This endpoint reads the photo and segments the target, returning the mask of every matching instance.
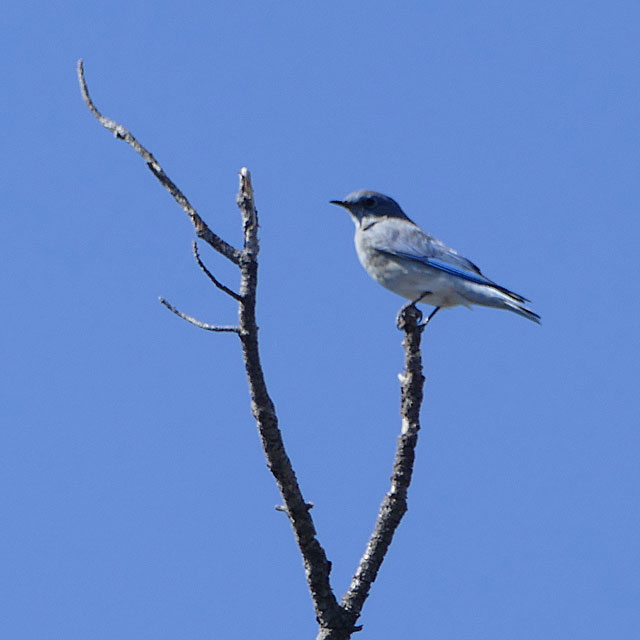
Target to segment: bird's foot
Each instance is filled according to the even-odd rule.
[[[396,325],[399,330],[403,330],[408,327],[415,326],[415,327],[426,326],[429,321],[435,314],[435,313],[439,308],[432,312],[424,323],[422,323],[423,315],[421,311],[416,305],[425,297],[431,294],[431,291],[425,291],[419,296],[402,307],[399,311],[396,317]]]
[[[422,326],[426,326],[432,319],[441,308],[442,307],[436,307],[427,318],[424,322]]]

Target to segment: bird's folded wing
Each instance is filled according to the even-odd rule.
[[[492,282],[484,277],[477,266],[440,241],[427,234],[414,224],[400,224],[394,220],[373,226],[367,234],[371,246],[377,250],[388,255],[419,262],[474,282],[486,284]]]
[[[449,274],[471,282],[487,285],[496,285],[492,281],[475,271],[469,270],[451,263],[452,259],[445,260],[400,250],[392,250],[376,247],[377,250],[390,256],[409,260],[421,263],[427,266],[440,270]],[[457,259],[456,262],[461,262]]]
[[[476,265],[436,239],[429,236],[417,227],[406,233],[377,234],[376,239],[372,238],[372,247],[381,252],[392,257],[417,262],[464,280],[478,284],[492,287],[508,295],[521,302],[527,302],[526,298],[497,284],[484,276]]]

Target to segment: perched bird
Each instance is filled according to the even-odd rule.
[[[350,193],[343,201],[334,200],[330,202],[348,209],[356,227],[354,242],[358,257],[362,265],[372,278],[386,288],[410,301],[409,305],[421,302],[435,307],[425,324],[441,309],[461,305],[468,307],[474,304],[509,310],[539,324],[541,317],[526,307],[527,299],[485,277],[477,266],[435,238],[431,237],[406,216],[400,207],[392,198],[374,191],[361,190]]]

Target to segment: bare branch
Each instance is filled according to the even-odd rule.
[[[256,210],[250,171],[245,166],[239,171],[240,179],[240,187],[237,199],[237,203],[241,211],[243,225],[244,241],[244,253],[256,261],[259,250],[258,233],[258,215]]]
[[[193,254],[198,265],[215,286],[239,302],[243,301],[242,300],[241,296],[234,291],[227,287],[219,281],[215,277],[204,264],[201,259],[198,250],[197,242],[194,240],[192,246],[193,250]]]
[[[352,624],[357,620],[397,528],[407,509],[407,493],[411,480],[420,425],[419,416],[423,395],[424,377],[422,373],[422,360],[420,348],[421,337],[426,325],[420,324],[421,313],[413,304],[402,310],[400,314],[400,328],[404,330],[403,346],[405,350],[405,372],[400,376],[401,384],[401,410],[402,426],[395,456],[390,488],[382,502],[374,529],[348,590],[342,600],[341,605],[352,618]],[[335,636],[318,635],[325,640]]]
[[[261,364],[258,346],[258,331],[255,314],[259,246],[257,233],[258,229],[258,216],[255,206],[250,173],[245,167],[239,172],[240,186],[237,202],[242,214],[244,234],[244,248],[240,264],[241,274],[240,296],[243,300],[239,307],[239,321],[243,356],[250,390],[252,414],[255,418],[268,466],[276,481],[284,502],[283,509],[291,523],[297,543],[302,555],[307,581],[311,594],[317,618],[322,628],[334,628],[342,626],[343,611],[338,604],[330,585],[329,577],[331,566],[322,547],[317,538],[314,524],[283,442],[274,405],[268,393]]]
[[[85,81],[82,60],[78,60],[78,77],[83,98],[90,111],[102,125],[128,144],[142,157],[155,176],[171,194],[192,221],[197,235],[240,268],[241,280],[239,294],[217,280],[200,259],[197,244],[193,245],[194,256],[198,265],[215,286],[239,302],[239,326],[223,326],[207,324],[181,312],[161,297],[161,303],[180,318],[206,331],[234,333],[239,334],[249,387],[252,413],[256,421],[266,460],[279,488],[283,501],[276,509],[285,513],[289,519],[302,556],[307,581],[320,629],[317,640],[347,640],[362,627],[356,624],[395,532],[407,508],[407,493],[412,474],[419,428],[419,416],[424,381],[420,348],[421,336],[425,325],[420,325],[420,314],[414,304],[405,305],[398,317],[398,327],[404,331],[405,370],[401,378],[402,398],[401,408],[402,428],[398,442],[390,488],[381,505],[374,530],[347,592],[339,605],[330,585],[331,564],[318,540],[310,510],[314,505],[304,500],[297,478],[285,449],[274,406],[267,389],[258,349],[258,329],[255,312],[258,278],[259,226],[250,173],[245,167],[239,171],[240,185],[237,202],[241,212],[244,241],[242,250],[238,250],[211,231],[176,185],[170,180],[154,157],[126,128],[101,114],[92,101]]]
[[[208,331],[217,332],[227,332],[238,333],[240,332],[240,328],[236,326],[223,326],[207,324],[200,321],[193,317],[183,313],[173,306],[164,298],[160,297],[159,299],[162,304],[176,315],[197,327]]]
[[[93,102],[89,93],[84,74],[83,61],[79,59],[77,65],[77,73],[83,100],[91,112],[103,127],[113,132],[116,138],[123,140],[133,148],[143,159],[148,167],[165,188],[169,191],[178,204],[187,214],[193,223],[197,236],[203,239],[213,248],[235,264],[239,264],[240,258],[240,252],[217,235],[208,227],[182,192],[166,174],[151,152],[146,149],[125,127],[102,115]]]

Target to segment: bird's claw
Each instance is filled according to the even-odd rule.
[[[423,315],[421,311],[416,305],[424,296],[431,292],[426,292],[418,298],[404,305],[397,314],[396,321],[396,325],[399,330],[406,330],[408,322],[418,328],[424,329],[440,309],[439,306],[434,309],[427,318],[423,322]]]
[[[399,330],[403,330],[406,328],[408,321],[417,327],[422,326],[423,313],[416,305],[413,301],[404,305],[399,311],[396,317],[396,325]]]
[[[399,330],[404,330],[408,319],[406,315],[409,310],[413,308],[413,316],[411,320],[413,324],[414,322],[416,327],[425,327],[428,323],[430,319],[434,316],[438,309],[431,313],[427,319],[423,322],[423,315],[421,310],[417,307],[417,303],[424,300],[422,299],[424,298],[432,293],[431,291],[425,291],[416,298],[403,306],[399,311],[396,317],[396,325]]]

